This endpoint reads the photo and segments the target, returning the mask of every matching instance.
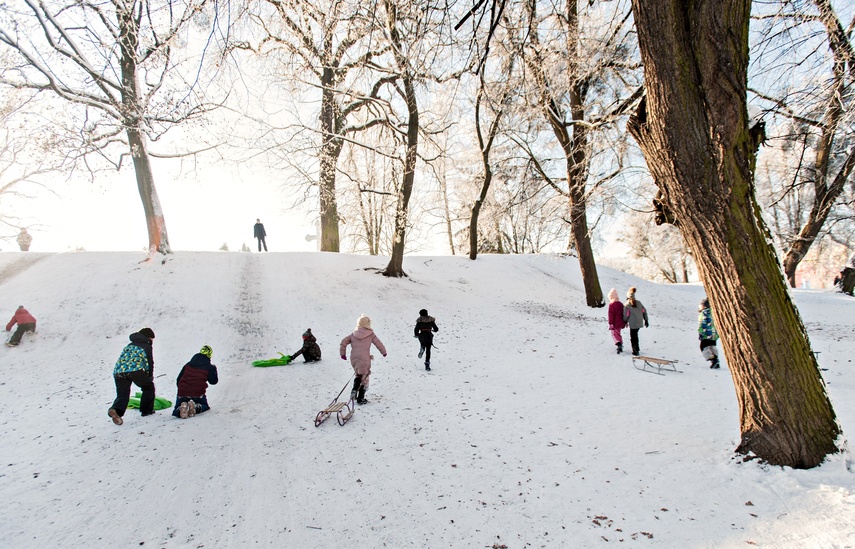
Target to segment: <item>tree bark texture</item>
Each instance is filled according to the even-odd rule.
[[[321,80],[322,94],[320,118],[321,134],[322,141],[319,162],[320,171],[319,176],[319,202],[320,210],[321,240],[320,247],[321,251],[340,252],[339,217],[337,208],[336,187],[336,170],[343,143],[341,136],[343,124],[342,116],[335,97],[335,73],[331,67],[324,67]]]
[[[407,276],[403,268],[403,259],[406,241],[406,232],[408,220],[408,206],[413,187],[417,155],[419,124],[419,114],[414,84],[414,80],[409,67],[409,62],[402,49],[402,43],[397,26],[397,13],[396,8],[391,0],[385,0],[384,4],[387,12],[387,25],[400,78],[404,92],[403,97],[406,103],[408,112],[406,142],[406,148],[402,181],[398,195],[395,219],[391,258],[383,274],[386,276],[399,277]]]
[[[665,207],[673,215],[693,253],[712,308],[738,398],[741,436],[737,452],[777,465],[806,468],[820,464],[826,456],[837,451],[836,440],[840,430],[805,329],[789,293],[754,195],[753,176],[756,151],[761,138],[749,129],[746,101],[750,0],[702,0],[691,4],[678,0],[632,0],[644,68],[646,97],[629,122],[629,129],[641,147]]]
[[[140,31],[138,21],[132,8],[133,3],[126,9],[116,9],[119,31],[120,59],[122,84],[122,117],[126,130],[130,152],[133,161],[139,193],[144,208],[149,240],[149,254],[156,252],[167,254],[172,252],[169,242],[165,220],[154,183],[153,172],[142,129],[141,101],[137,71],[137,52]]]

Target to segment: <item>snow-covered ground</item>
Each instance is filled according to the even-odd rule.
[[[602,289],[638,287],[637,297],[650,311],[650,328],[640,331],[642,353],[679,360],[680,373],[653,375],[634,369],[629,354],[616,355],[607,330],[606,310],[586,308],[577,262],[562,256],[406,257],[407,279],[389,279],[377,274],[388,258],[316,253],[273,254],[178,252],[166,262],[141,263],[138,253],[0,254],[0,313],[10,316],[21,303],[38,319],[38,334],[12,349],[0,346],[0,548],[118,548],[335,547],[497,548],[548,547],[855,547],[855,468],[848,453],[836,455],[815,470],[799,471],[739,462],[732,453],[738,441],[737,403],[728,369],[709,370],[697,347],[696,322],[700,285],[657,285],[601,267]],[[153,327],[157,394],[174,400],[177,371],[204,344],[212,345],[221,383],[208,389],[211,412],[180,421],[165,410],[145,419],[130,409],[122,426],[113,425],[106,412],[115,395],[111,369],[129,334],[145,326]],[[855,431],[855,299],[828,292],[794,291],[845,434]],[[390,353],[375,360],[368,399],[343,428],[332,418],[316,429],[313,417],[350,381],[351,367],[339,358],[338,344],[364,312]],[[252,361],[295,351],[310,326],[325,355],[319,364],[254,369]],[[424,371],[412,330],[420,308],[427,308],[439,325],[431,372]]]

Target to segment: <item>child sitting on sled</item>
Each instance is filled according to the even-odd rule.
[[[211,363],[212,349],[209,345],[204,345],[181,370],[177,378],[177,395],[176,404],[172,415],[177,418],[184,419],[206,411],[210,409],[206,396],[206,390],[209,384],[213,385],[218,383],[218,374],[216,366]]]

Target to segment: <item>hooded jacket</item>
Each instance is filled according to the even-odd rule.
[[[310,362],[321,360],[321,350],[314,335],[307,331],[307,332],[303,337],[303,345],[297,352],[292,355],[292,361],[301,355],[303,355],[305,361]]]
[[[13,316],[9,322],[6,326],[6,331],[10,331],[14,326],[16,324],[20,325],[27,324],[36,324],[36,320],[24,307],[19,307],[16,311]]]
[[[351,349],[350,362],[357,374],[363,375],[370,372],[371,362],[370,348],[373,343],[384,357],[387,353],[386,348],[370,327],[359,327],[341,341],[340,348],[340,355],[345,357],[347,345],[351,345]]]
[[[124,348],[114,368],[114,375],[119,374],[128,373],[140,370],[146,370],[149,375],[153,377],[153,365],[154,367],[152,344],[151,339],[138,332],[129,335],[130,343]]]
[[[699,323],[698,331],[700,340],[707,340],[714,341],[720,338],[719,337],[713,321],[710,308],[707,307],[698,312],[698,325]]]
[[[439,331],[434,318],[435,317],[422,315],[417,319],[414,331],[414,335],[418,337],[421,333],[425,333],[429,335],[433,332],[437,332]]]
[[[218,383],[218,374],[216,366],[212,364],[210,358],[200,353],[196,353],[191,359],[180,371],[176,380],[178,392],[178,397],[198,397],[205,396],[208,384],[214,385]]]

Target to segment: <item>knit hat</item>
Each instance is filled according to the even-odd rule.
[[[627,297],[628,298],[634,298],[635,293],[637,289],[636,287],[632,287],[628,290]]]
[[[609,300],[613,302],[618,300],[619,296],[617,290],[613,287],[608,294],[608,296]]]
[[[312,333],[310,328],[308,328],[304,333],[302,336],[303,339],[307,339],[312,336]]]
[[[425,309],[421,309],[419,312],[420,316],[428,316],[428,311]]]
[[[366,328],[371,329],[371,319],[363,314],[359,318],[357,322],[357,328]]]
[[[205,345],[199,350],[200,354],[204,355],[209,358],[213,358],[212,357],[213,352],[211,347],[207,345]]]
[[[155,334],[151,328],[146,327],[138,331],[140,334],[150,339],[154,339],[155,338]]]

